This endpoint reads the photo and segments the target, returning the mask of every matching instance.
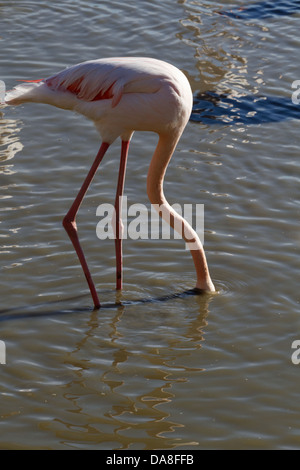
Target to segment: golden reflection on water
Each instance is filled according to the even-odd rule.
[[[197,75],[187,74],[193,90],[202,92],[209,91],[217,91],[220,93],[229,93],[231,97],[236,97],[251,93],[258,94],[260,87],[264,84],[262,67],[251,70],[248,57],[249,53],[249,46],[254,50],[262,44],[268,39],[269,29],[266,25],[260,26],[258,32],[259,43],[253,39],[252,35],[241,37],[236,34],[235,28],[231,27],[225,22],[223,31],[216,36],[216,13],[210,11],[211,5],[205,13],[206,21],[204,25],[199,9],[205,8],[201,2],[192,2],[195,6],[186,10],[186,17],[179,21],[183,27],[181,32],[177,33],[177,37],[182,41],[195,50],[194,55],[196,62]],[[210,16],[210,22],[206,23]]]
[[[23,149],[23,144],[19,140],[18,134],[21,130],[20,121],[12,119],[3,119],[3,113],[0,112],[0,164],[9,160],[13,159],[15,155]],[[6,174],[6,175],[14,173],[12,170],[13,165],[0,165],[0,174]]]
[[[81,445],[115,449],[128,449],[132,447],[142,449],[171,449],[181,446],[198,446],[199,442],[186,440],[180,437],[185,426],[184,421],[174,420],[168,410],[176,396],[176,385],[189,382],[191,374],[199,373],[204,369],[185,365],[193,352],[201,349],[203,340],[203,330],[207,324],[209,298],[199,298],[199,315],[187,321],[181,334],[170,334],[160,339],[161,344],[154,345],[150,334],[148,346],[143,339],[138,343],[139,351],[134,350],[126,335],[133,335],[122,327],[123,314],[128,307],[120,305],[108,326],[105,337],[101,339],[101,315],[96,311],[91,312],[86,331],[74,349],[64,355],[64,364],[69,365],[74,372],[74,377],[57,391],[61,409],[65,410],[58,418],[42,420],[39,425],[40,430],[54,433],[57,439],[65,445],[77,448]],[[86,359],[81,355],[88,347],[88,343],[96,338],[101,342],[99,348],[102,352],[98,364],[97,357]],[[94,413],[87,411],[91,405]]]

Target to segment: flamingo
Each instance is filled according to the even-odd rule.
[[[94,283],[78,238],[76,215],[84,197],[103,158],[108,149],[117,138],[121,137],[121,154],[115,204],[115,219],[116,285],[117,290],[122,289],[122,233],[121,204],[124,186],[127,158],[130,142],[134,131],[151,131],[158,134],[158,142],[150,163],[147,178],[147,193],[151,204],[159,208],[160,216],[166,219],[172,227],[179,231],[188,245],[194,262],[197,279],[195,289],[214,293],[215,288],[210,276],[205,254],[202,244],[197,234],[188,223],[170,206],[165,197],[163,189],[164,178],[167,167],[190,116],[192,107],[192,94],[189,82],[184,74],[173,65],[157,59],[136,57],[117,57],[87,61],[70,67],[46,79],[30,81],[18,85],[6,94],[5,105],[17,105],[28,102],[45,103],[60,108],[74,111],[93,121],[100,134],[102,142],[96,157],[73,203],[63,220],[63,225],[74,247],[86,278],[94,304],[95,310],[101,307]]]

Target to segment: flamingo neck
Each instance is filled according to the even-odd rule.
[[[180,136],[170,134],[166,135],[160,134],[158,142],[155,151],[152,157],[148,172],[147,181],[147,192],[149,199],[152,204],[161,204],[167,201],[164,196],[163,188],[163,184],[165,175],[167,168],[178,142]]]
[[[161,217],[175,230],[179,233],[188,245],[193,259],[196,271],[197,279],[196,287],[205,290],[214,290],[210,277],[203,247],[201,242],[196,232],[186,220],[171,207],[164,195],[163,186],[164,178],[168,164],[173,154],[180,136],[181,135],[167,135],[169,136],[160,135],[159,140],[151,161],[147,178],[147,192],[150,201]]]

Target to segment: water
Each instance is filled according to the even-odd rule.
[[[0,77],[10,89],[18,79],[37,79],[46,77],[68,65],[93,58],[128,55],[154,56],[171,62],[187,74],[195,95],[194,112],[168,169],[165,188],[169,202],[205,204],[205,248],[218,295],[202,297],[185,293],[194,286],[194,272],[191,257],[180,240],[126,240],[124,247],[124,292],[115,293],[114,242],[96,238],[96,209],[100,203],[114,201],[119,149],[117,142],[108,154],[81,208],[78,219],[80,236],[104,308],[95,312],[80,268],[61,223],[100,145],[99,138],[92,125],[76,115],[41,104],[2,109],[0,122],[1,224],[1,277],[0,340],[6,343],[6,365],[0,365],[0,449],[296,449],[300,447],[299,367],[291,361],[293,341],[300,339],[298,274],[299,270],[299,108],[291,102],[293,81],[300,79],[297,60],[299,44],[299,2],[277,1],[278,10],[273,12],[269,2],[251,2],[241,15],[243,2],[158,1],[120,2],[71,1],[55,2],[5,1],[0,3]],[[145,187],[147,169],[157,138],[149,133],[135,133],[131,147],[126,182],[127,203],[147,203]]]

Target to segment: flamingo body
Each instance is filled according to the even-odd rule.
[[[18,86],[6,94],[6,103],[15,105],[27,102],[33,102],[46,103],[61,108],[75,111],[94,121],[101,135],[103,141],[111,143],[118,137],[131,135],[135,130],[151,131],[159,133],[174,128],[185,126],[191,114],[193,98],[189,83],[184,74],[172,65],[156,59],[144,58],[111,58],[88,61],[68,68],[44,80],[26,83]]]
[[[83,198],[104,155],[109,147],[120,136],[122,145],[118,184],[115,203],[116,219],[117,290],[122,287],[122,238],[121,201],[124,185],[127,155],[130,141],[134,131],[151,131],[159,134],[159,140],[150,164],[147,180],[147,191],[151,203],[160,205],[160,215],[182,234],[185,240],[193,244],[191,250],[197,274],[196,288],[209,291],[215,290],[209,274],[203,248],[197,235],[185,220],[174,211],[166,200],[163,191],[163,182],[166,168],[190,116],[192,108],[192,92],[188,81],[184,74],[172,65],[157,59],[129,57],[92,60],[68,68],[46,79],[22,84],[7,93],[5,101],[7,105],[16,105],[28,102],[46,103],[61,108],[78,112],[93,121],[102,138],[102,144],[94,162],[73,204],[64,219],[63,224],[74,246],[86,277],[96,308],[101,306],[82,250],[78,238],[76,223],[76,215]]]

